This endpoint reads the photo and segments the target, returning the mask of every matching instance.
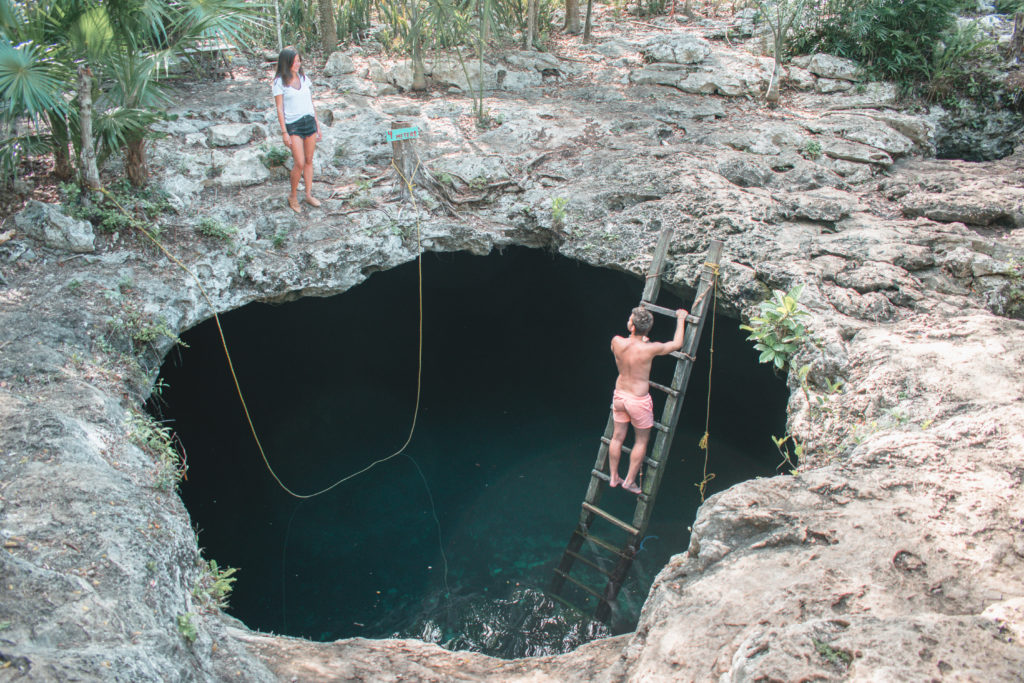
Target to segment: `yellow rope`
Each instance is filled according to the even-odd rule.
[[[199,279],[193,272],[163,246],[149,231],[139,225],[134,226],[151,241],[173,262],[188,274],[196,283],[202,296],[212,311],[230,372],[250,430],[266,468],[277,483],[287,494],[299,499],[308,499],[321,495],[387,461],[401,454],[410,443],[414,433],[420,405],[422,378],[423,324],[423,298],[422,253],[419,211],[417,214],[417,251],[419,310],[418,361],[416,399],[411,427],[406,440],[397,451],[386,457],[376,460],[363,468],[336,481],[323,489],[307,494],[297,493],[284,484],[271,465],[258,436],[249,410],[245,401],[216,308]],[[415,206],[415,196],[412,190],[412,184],[401,172],[392,159],[392,164],[408,187]],[[114,202],[123,213],[129,215],[128,211],[103,187],[101,192]],[[420,162],[417,154],[417,163],[413,178],[418,170]]]
[[[697,485],[700,495],[700,500],[704,503],[707,484],[715,478],[715,474],[707,472],[709,457],[709,433],[711,390],[711,382],[713,366],[714,338],[717,309],[717,283],[720,271],[719,264],[708,262],[704,263],[712,274],[713,279],[711,287],[714,291],[712,310],[712,323],[709,356],[709,366],[706,410],[705,431],[697,446],[704,452],[703,478]],[[707,290],[698,298],[698,302],[706,295]]]

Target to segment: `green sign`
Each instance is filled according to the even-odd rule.
[[[418,139],[419,135],[419,129],[416,127],[407,127],[407,128],[390,129],[387,134],[387,141],[392,142],[411,139]]]

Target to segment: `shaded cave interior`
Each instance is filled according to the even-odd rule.
[[[405,452],[315,498],[297,501],[272,479],[249,432],[212,319],[181,335],[189,347],[171,350],[161,371],[164,388],[148,408],[175,429],[187,453],[189,470],[180,490],[206,556],[239,570],[228,612],[255,629],[325,641],[349,637],[413,637],[505,658],[565,652],[593,638],[633,630],[650,584],[672,554],[686,551],[706,456],[697,444],[705,429],[711,325],[708,321],[650,526],[609,624],[599,624],[555,604],[542,593],[577,519],[607,416],[616,372],[609,345],[638,301],[643,281],[629,274],[593,267],[547,252],[517,247],[483,256],[425,253],[423,260],[424,310],[422,392],[414,435]],[[268,459],[281,480],[300,494],[316,491],[397,451],[407,438],[416,405],[419,324],[416,262],[375,274],[344,294],[274,305],[255,303],[220,316],[244,393]],[[788,393],[784,381],[762,364],[735,320],[719,313],[715,329],[707,472],[714,473],[707,495],[749,478],[776,475],[780,457],[769,437],[784,434]],[[601,505],[628,520],[635,499],[623,490],[606,491]],[[658,315],[651,339],[670,339],[673,322]],[[651,379],[670,377],[673,360],[656,359]],[[689,307],[684,302],[663,291],[660,305]]]

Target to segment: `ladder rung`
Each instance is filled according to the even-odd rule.
[[[566,554],[570,555],[578,561],[590,567],[609,578],[611,578],[611,572],[604,569],[589,559],[579,554],[569,550],[566,550]]]
[[[554,569],[555,573],[572,583],[593,596],[599,600],[603,600],[604,599],[602,594],[566,573],[558,569]]]
[[[639,535],[639,530],[627,523],[621,520],[607,512],[587,502],[583,502],[582,507],[586,510],[601,517],[607,521],[621,528],[633,536]]]
[[[674,351],[667,354],[680,360],[687,360],[691,362],[695,362],[696,360],[695,356],[679,351]]]
[[[598,478],[607,482],[610,482],[610,476],[607,474],[596,469],[592,469],[592,476]]]
[[[622,550],[604,539],[588,533],[579,534],[583,537],[584,541],[588,541],[620,557],[628,557]]]
[[[643,301],[641,305],[653,312],[670,317],[676,317],[676,310],[663,307],[647,301]],[[686,322],[696,323],[700,321],[700,317],[696,315],[688,314],[686,318]]]
[[[582,615],[585,614],[583,610],[560,596],[552,593],[546,592],[544,596],[557,601],[567,608],[573,611]]]
[[[631,448],[624,445],[621,448],[621,452],[627,455],[631,453]],[[610,438],[602,436],[600,440],[603,444],[610,445]]]
[[[652,381],[650,381],[649,384],[651,386],[674,397],[678,397],[680,392],[670,387],[665,386]]]
[[[649,457],[645,457],[644,461],[648,466],[658,468],[658,462]],[[631,452],[631,448],[626,446],[622,446],[621,451],[624,454],[629,455]],[[610,438],[606,437],[601,437],[601,442],[607,445],[610,445]]]

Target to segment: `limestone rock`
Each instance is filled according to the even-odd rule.
[[[873,164],[884,167],[892,166],[893,159],[885,152],[878,148],[855,142],[826,137],[821,139],[821,145],[823,153],[832,158],[862,164]]]
[[[711,52],[711,46],[706,40],[692,35],[683,33],[658,36],[649,40],[641,46],[640,51],[646,62],[662,62],[678,64],[697,64],[703,61]]]
[[[270,178],[270,172],[262,161],[260,152],[255,149],[244,149],[229,156],[221,168],[221,172],[213,180],[213,184],[224,188],[245,187],[259,184]]]
[[[541,72],[548,72],[552,70],[566,74],[573,74],[579,72],[579,67],[572,63],[558,58],[550,53],[531,51],[520,51],[507,54],[504,58],[508,64],[519,69]]]
[[[266,129],[257,124],[230,123],[210,126],[207,130],[207,137],[210,147],[224,147],[244,145],[254,140],[261,140],[267,137]]]
[[[925,192],[912,192],[898,200],[903,212],[906,216],[923,216],[936,221],[947,223],[958,222],[970,225],[986,226],[999,222],[1007,223],[1017,226],[1024,226],[1024,191],[1013,189],[1006,189],[1001,191],[981,190],[974,192],[959,192],[936,194]]]
[[[814,84],[814,88],[817,92],[825,94],[848,91],[853,88],[853,83],[847,80],[818,77]]]
[[[87,253],[95,251],[93,226],[88,221],[71,218],[62,212],[58,206],[29,199],[24,209],[14,215],[14,223],[17,228],[26,234],[42,242],[51,248],[79,253]]]
[[[332,53],[325,64],[323,72],[325,76],[330,77],[342,76],[355,73],[355,66],[351,57],[343,52],[337,51]]]
[[[772,169],[766,165],[740,158],[733,158],[718,163],[717,172],[739,187],[764,187],[770,183],[774,175]]]
[[[915,148],[915,141],[889,126],[887,122],[863,115],[851,114],[831,114],[806,123],[807,130],[817,134],[828,133],[847,140],[864,144],[881,150],[895,158],[909,153]]]
[[[594,51],[613,59],[619,59],[636,50],[635,46],[619,38],[611,38],[598,44],[593,47]]]
[[[808,60],[805,67],[811,73],[821,78],[854,81],[860,80],[859,75],[859,67],[856,62],[824,53],[817,53]]]
[[[788,69],[788,83],[793,87],[800,90],[810,90],[814,88],[816,79],[812,73],[805,69],[791,65]]]

